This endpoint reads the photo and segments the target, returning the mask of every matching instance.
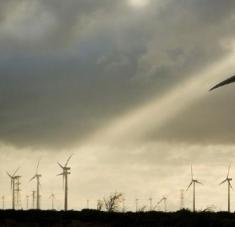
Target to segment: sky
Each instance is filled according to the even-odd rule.
[[[226,177],[228,164],[232,161],[231,176],[233,178],[233,161],[235,157],[235,128],[234,111],[235,85],[230,85],[211,92],[207,91],[218,82],[235,74],[235,2],[231,0],[105,0],[0,0],[0,195],[6,196],[6,208],[11,206],[10,183],[6,171],[13,172],[18,166],[22,181],[21,201],[25,209],[25,196],[35,189],[35,182],[28,182],[35,173],[37,161],[41,159],[39,171],[42,175],[41,182],[42,209],[50,209],[49,194],[54,193],[56,197],[56,209],[63,209],[63,196],[62,179],[56,175],[61,171],[56,161],[64,163],[70,154],[74,154],[70,162],[71,172],[69,179],[69,209],[84,209],[88,199],[91,208],[95,208],[97,200],[117,191],[124,193],[127,210],[135,210],[135,199],[139,198],[139,206],[149,205],[149,197],[153,198],[153,205],[164,195],[168,195],[168,210],[178,210],[180,203],[180,189],[186,189],[191,180],[190,167],[192,163],[195,177],[204,184],[196,187],[197,210],[212,206],[217,210],[226,210],[226,185],[217,186]],[[186,208],[192,208],[192,189],[184,193]],[[231,196],[231,209],[235,211],[235,198]]]

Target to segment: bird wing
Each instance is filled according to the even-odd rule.
[[[233,76],[217,84],[208,91],[211,91],[222,86],[235,82],[235,75],[233,75]]]

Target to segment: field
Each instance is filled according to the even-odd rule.
[[[107,227],[112,226],[136,226],[134,227],[143,226],[176,227],[205,227],[230,227],[235,226],[235,213],[218,212],[220,213],[204,212],[193,213],[185,210],[171,213],[156,212],[134,213],[130,212],[124,213],[110,213],[93,210],[71,211],[66,212],[60,211],[37,211],[33,210],[27,211],[20,211],[6,210],[4,211],[0,211],[0,226],[9,227],[36,227],[40,226],[47,227],[45,226],[56,227],[64,226],[73,227],[99,227],[103,226]]]

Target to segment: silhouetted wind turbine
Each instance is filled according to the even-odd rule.
[[[7,174],[10,178],[11,179],[11,183],[12,197],[12,208],[14,211],[15,207],[15,183],[16,177],[15,175],[19,169],[19,166],[12,175],[8,172],[7,173]]]
[[[37,164],[36,171],[35,175],[29,180],[32,181],[34,179],[36,179],[37,188],[36,189],[37,196],[36,197],[36,209],[40,209],[40,178],[42,175],[38,173],[38,169],[40,161],[40,159]]]
[[[223,183],[227,182],[228,188],[228,212],[230,212],[230,188],[233,189],[231,184],[230,181],[232,181],[232,178],[229,177],[230,170],[231,164],[229,164],[227,175],[226,178],[218,185],[225,184]]]
[[[233,76],[217,84],[208,91],[211,91],[222,86],[235,82],[235,75],[233,75]]]
[[[60,167],[62,168],[63,172],[57,175],[57,176],[62,175],[63,177],[63,185],[65,193],[64,202],[64,210],[67,211],[68,207],[68,175],[72,173],[68,171],[71,169],[71,168],[67,166],[69,162],[70,158],[71,160],[72,154],[67,160],[64,166],[59,163],[60,162],[57,162]]]
[[[163,196],[162,199],[160,199],[156,206],[160,205],[163,201],[164,203],[164,210],[166,213],[167,209],[167,205],[166,203],[167,201],[167,197],[165,196]]]
[[[201,182],[196,179],[194,179],[193,174],[193,169],[191,164],[191,181],[189,185],[186,190],[187,192],[188,190],[191,186],[192,184],[193,186],[193,212],[195,212],[195,187],[196,183],[201,184],[203,184]]]

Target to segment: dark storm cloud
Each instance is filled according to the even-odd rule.
[[[160,94],[169,90],[176,84],[196,71],[225,56],[230,50],[228,44],[234,35],[233,28],[235,24],[235,19],[233,12],[235,1],[208,0],[204,1],[193,0],[187,1],[150,1],[150,6],[145,8],[140,12],[131,8],[126,1],[95,0],[63,1],[54,0],[44,1],[31,1],[0,1],[0,109],[0,137],[1,141],[19,146],[67,146],[82,140],[93,131],[102,126],[113,118],[143,103],[158,92]],[[174,128],[171,133],[163,133],[165,139],[169,137],[180,138],[173,131],[178,131],[180,118],[177,117],[176,122],[172,123]],[[186,125],[185,139],[194,137],[195,133]],[[191,113],[184,117],[191,123]],[[230,133],[224,127],[224,136]],[[172,128],[170,124],[164,129]],[[210,106],[212,102],[208,101]]]

